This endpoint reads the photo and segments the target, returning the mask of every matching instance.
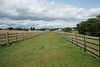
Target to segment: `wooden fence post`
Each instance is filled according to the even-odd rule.
[[[29,39],[31,36],[31,32],[29,32],[29,36],[30,34]]]
[[[70,35],[68,35],[68,41],[70,41]]]
[[[67,35],[68,39],[69,42],[70,40],[70,39],[69,35]]]
[[[23,31],[22,33],[22,40],[24,40]]]
[[[31,37],[33,37],[33,33],[31,31]]]
[[[17,32],[16,35],[16,44],[18,42],[17,39]]]
[[[73,43],[73,34],[72,36],[72,45]]]
[[[6,45],[9,46],[9,35],[7,31],[6,36]]]
[[[78,35],[76,35],[76,46],[78,46]]]
[[[34,36],[34,31],[33,33],[33,38]]]
[[[66,35],[66,41],[67,39],[67,33]]]
[[[32,34],[31,32],[31,36],[32,38]]]
[[[28,32],[27,34],[27,39],[28,37]]]
[[[86,36],[84,36],[84,50],[86,53]]]
[[[33,38],[34,36],[34,31],[33,33]]]
[[[100,58],[100,36],[99,38],[99,60]]]

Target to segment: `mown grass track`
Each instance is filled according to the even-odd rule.
[[[8,47],[7,46],[1,47],[0,48],[0,67],[100,67],[100,60],[98,59],[96,59],[91,56],[85,52],[83,51],[79,48],[67,41],[56,33],[50,32],[46,33],[32,38],[30,39],[28,39],[18,43],[15,43]]]

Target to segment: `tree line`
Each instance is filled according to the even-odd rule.
[[[0,28],[0,30],[17,30],[30,31],[28,30],[32,31],[36,30],[41,31],[46,31],[47,30],[52,31],[56,31],[60,29],[65,32],[71,32],[73,30],[71,29],[76,29],[76,27],[70,28],[72,27],[59,28],[44,28],[36,29],[35,27],[25,28],[18,27],[14,28],[13,27],[9,27],[4,29],[2,28]]]
[[[79,32],[81,34],[93,36],[100,36],[100,15],[98,16],[95,17],[97,18],[90,18],[85,21],[83,21],[80,23],[76,25]]]

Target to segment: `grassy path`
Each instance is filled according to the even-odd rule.
[[[57,34],[55,33],[50,32],[50,33],[43,34],[27,40],[25,40],[21,42],[12,44],[12,45],[8,47],[4,46],[6,47],[0,47],[0,67],[100,67],[100,60],[98,59],[96,59],[90,56],[90,55],[85,52],[84,52],[75,46],[71,44],[71,43],[67,41]]]

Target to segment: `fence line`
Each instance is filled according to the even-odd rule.
[[[46,32],[34,32],[22,33],[7,33],[9,32],[1,34],[0,35],[0,45],[5,45],[9,46],[10,43],[15,42],[17,43],[19,40],[23,40],[29,38],[39,35],[44,33]]]
[[[95,38],[92,38],[84,36],[85,37],[76,35],[69,34],[65,33],[67,34],[58,32],[57,33],[67,40],[71,42],[71,43],[76,45],[76,46],[81,48],[86,52],[90,53],[93,57],[98,58],[100,59],[100,36],[99,39]],[[93,43],[94,42],[96,43]]]

